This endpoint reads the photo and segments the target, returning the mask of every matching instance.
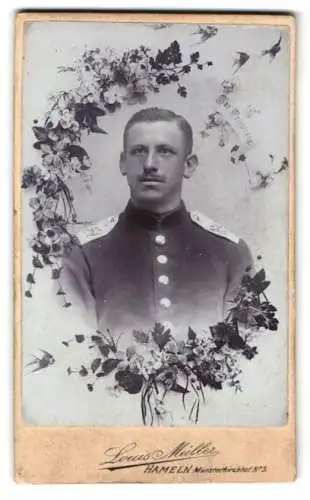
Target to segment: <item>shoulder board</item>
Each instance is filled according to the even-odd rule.
[[[192,221],[204,229],[212,233],[227,239],[235,243],[239,243],[239,238],[229,231],[203,214],[197,211],[195,211],[190,213]]]
[[[118,221],[118,215],[116,216],[111,216],[101,221],[87,225],[84,229],[78,232],[77,236],[81,244],[83,245],[93,240],[101,237],[107,235],[111,231]]]

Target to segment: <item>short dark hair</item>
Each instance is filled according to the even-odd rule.
[[[187,143],[187,154],[191,154],[193,147],[193,133],[192,128],[188,121],[182,116],[177,114],[170,110],[162,108],[154,107],[150,107],[141,110],[133,114],[127,123],[124,129],[123,138],[123,145],[124,151],[126,148],[126,143],[129,130],[134,124],[144,122],[149,122],[164,121],[171,122],[175,121],[183,133],[185,139]]]

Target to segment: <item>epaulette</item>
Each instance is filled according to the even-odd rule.
[[[227,239],[235,243],[239,243],[239,238],[229,231],[203,214],[197,211],[195,211],[190,213],[192,221],[197,224],[204,229],[212,233]]]
[[[83,245],[93,240],[106,235],[111,231],[118,221],[118,215],[116,216],[111,216],[101,221],[89,224],[82,230],[77,234],[80,243]]]

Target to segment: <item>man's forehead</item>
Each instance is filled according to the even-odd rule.
[[[142,139],[147,140],[164,140],[162,141],[174,140],[179,142],[183,142],[183,133],[181,129],[176,121],[167,121],[159,120],[161,121],[143,122],[139,122],[135,123],[129,128],[127,136],[127,142],[134,142],[138,141]]]

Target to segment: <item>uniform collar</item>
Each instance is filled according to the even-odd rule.
[[[157,214],[144,210],[142,210],[134,206],[131,201],[129,201],[123,213],[123,219],[126,224],[136,225],[150,229],[155,229],[169,227],[173,227],[188,221],[190,220],[190,216],[186,209],[184,202],[182,200],[179,207],[172,211],[167,213],[161,214]]]

